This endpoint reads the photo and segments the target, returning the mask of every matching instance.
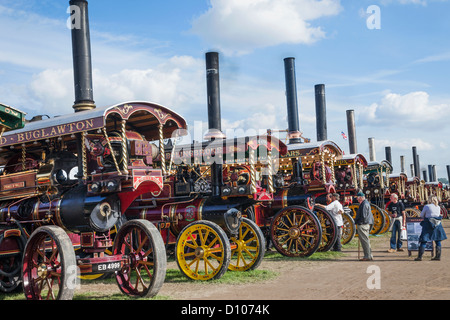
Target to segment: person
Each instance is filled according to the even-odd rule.
[[[422,228],[421,234],[419,238],[419,248],[418,257],[414,260],[418,261],[422,261],[422,257],[424,253],[427,241],[434,241],[436,249],[435,255],[432,260],[440,261],[441,255],[441,241],[447,239],[447,237],[441,223],[442,217],[440,213],[440,209],[438,200],[436,195],[431,195],[428,199],[426,204],[423,209],[420,216],[424,219],[420,224]]]
[[[332,247],[333,252],[334,251],[342,251],[341,239],[342,235],[343,227],[343,220],[342,216],[344,212],[343,206],[342,205],[339,200],[340,200],[340,196],[338,193],[334,193],[330,195],[331,199],[331,203],[330,203],[326,206],[325,207],[326,210],[330,212],[332,216],[336,221],[337,231],[337,235],[336,240]]]
[[[401,239],[401,234],[402,228],[406,227],[406,213],[404,207],[402,203],[398,201],[398,197],[397,194],[391,194],[390,198],[390,202],[387,209],[393,219],[392,230],[391,228],[390,249],[387,251],[391,253],[398,251],[403,251],[402,247],[403,243]]]
[[[356,225],[359,239],[364,252],[364,257],[360,261],[368,261],[373,260],[373,255],[372,257],[369,235],[374,222],[373,213],[372,215],[370,204],[365,197],[364,193],[360,190],[357,194],[357,201],[359,202],[359,206],[354,221]]]

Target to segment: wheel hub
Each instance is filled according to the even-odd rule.
[[[206,252],[205,251],[203,247],[197,247],[195,250],[195,256],[196,258],[200,258],[200,259],[204,258]]]
[[[298,227],[293,227],[289,229],[289,236],[292,238],[297,239],[300,235],[300,229],[299,231]]]
[[[48,272],[47,267],[47,265],[45,264],[41,264],[37,267],[37,271],[38,277],[43,278],[45,278],[46,277]]]

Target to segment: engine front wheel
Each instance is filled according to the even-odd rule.
[[[70,300],[73,298],[77,276],[77,268],[76,259],[72,243],[68,235],[62,228],[55,226],[43,226],[35,230],[29,239],[27,243],[24,251],[22,273],[23,273],[23,286],[26,299],[31,300]]]
[[[230,262],[231,250],[230,243],[224,231],[216,224],[210,221],[200,220],[192,223],[185,227],[179,235],[177,240],[176,249],[176,258],[179,268],[184,275],[193,280],[203,280],[220,279],[229,267]]]
[[[127,256],[127,261],[120,271],[116,272],[116,280],[121,291],[128,296],[137,297],[153,297],[158,293],[164,282],[167,268],[167,258],[163,239],[157,228],[149,221],[140,219],[127,221],[119,230],[116,236],[114,244],[113,254]]]
[[[308,257],[318,250],[322,237],[322,229],[319,221],[313,212],[306,208],[299,206],[291,206],[283,209],[276,214],[271,224],[270,234],[273,245],[280,254],[290,257]]]

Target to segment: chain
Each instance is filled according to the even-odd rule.
[[[126,120],[122,120],[122,146],[123,164],[123,170],[124,174],[128,174],[129,173],[128,168],[128,154],[127,147],[126,128]]]
[[[164,143],[163,126],[161,123],[159,126],[159,145],[161,161],[161,168],[163,176],[167,175],[166,174],[166,163],[165,156]]]

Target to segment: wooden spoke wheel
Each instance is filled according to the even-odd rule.
[[[21,276],[22,268],[22,259],[23,251],[25,247],[25,242],[22,237],[15,236],[6,238],[9,243],[16,242],[17,251],[2,256],[0,260],[0,291],[5,293],[12,292],[20,286],[22,278]],[[4,234],[0,234],[0,244],[5,241]]]
[[[74,292],[77,273],[77,268],[76,259],[71,240],[62,228],[55,226],[43,226],[35,230],[29,239],[24,250],[23,263],[23,284],[25,296],[29,300],[72,300]]]
[[[343,227],[341,240],[341,244],[344,245],[350,242],[354,237],[356,233],[356,226],[351,214],[351,210],[349,208],[345,207],[344,208],[344,214],[342,215],[343,221]]]
[[[386,210],[382,209],[381,210],[383,214],[385,219],[385,223],[384,227],[380,230],[379,234],[384,234],[384,233],[389,231],[392,223],[393,223],[393,221],[390,216],[388,212]]]
[[[322,234],[321,241],[318,251],[322,252],[327,251],[333,246],[336,240],[337,234],[337,230],[336,221],[329,211],[327,211],[323,206],[316,205],[314,208],[314,212],[318,218],[320,222],[322,230]]]
[[[283,209],[277,213],[272,221],[270,232],[271,240],[274,246],[279,253],[285,256],[292,257],[306,257],[312,255],[319,247],[322,237],[322,229],[319,221],[313,212],[301,206],[290,206]]]
[[[239,230],[238,235],[234,237],[231,237],[231,245],[232,249],[229,270],[238,271],[242,271],[253,270],[259,267],[264,256],[265,250],[265,241],[264,236],[261,230],[254,222],[247,218],[243,218]]]
[[[128,296],[137,297],[151,297],[156,295],[159,291],[165,279],[167,264],[167,260],[165,248],[163,240],[157,228],[150,221],[138,219],[126,222],[119,230],[115,238],[113,252],[114,255],[122,255],[127,257],[128,261],[116,275],[117,284],[122,292]]]
[[[373,204],[371,204],[371,209],[374,219],[374,224],[370,233],[374,235],[379,234],[381,230],[385,227],[386,222],[384,213],[383,213],[381,208]]]
[[[413,208],[406,208],[405,211],[406,217],[417,218],[415,217],[420,217],[421,212],[417,209]]]
[[[205,280],[218,279],[223,276],[230,264],[231,250],[230,243],[224,231],[216,224],[212,222],[203,220],[199,220],[192,223],[185,227],[179,235],[177,240],[176,249],[176,258],[178,266],[182,273],[187,277],[194,280]]]

